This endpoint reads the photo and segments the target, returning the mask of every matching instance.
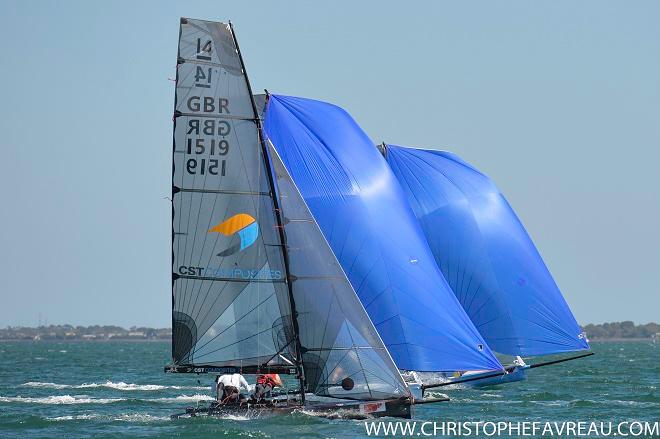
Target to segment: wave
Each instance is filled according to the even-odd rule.
[[[57,405],[66,404],[104,404],[113,403],[126,400],[123,398],[91,398],[85,395],[74,396],[68,395],[61,395],[57,396],[37,397],[25,397],[21,396],[9,397],[0,396],[0,402],[14,402],[32,404],[53,404]]]
[[[94,413],[89,414],[73,415],[45,418],[49,421],[59,421],[57,422],[66,421],[91,420],[104,420],[128,422],[146,423],[160,421],[169,421],[171,417],[157,416],[144,413],[133,413],[113,415],[106,415]]]
[[[427,390],[426,392],[425,390],[425,395],[427,395],[431,398],[449,398],[449,396],[445,393],[440,392],[431,390]]]
[[[528,401],[529,403],[548,407],[566,407],[589,408],[595,408],[599,407],[612,408],[612,406],[626,406],[643,408],[644,407],[652,408],[658,406],[658,404],[653,402],[645,402],[625,400],[620,400],[608,399],[604,400],[584,399],[574,399],[570,400],[542,401]]]
[[[477,396],[476,399],[467,397],[460,397],[462,398],[455,397],[450,399],[456,403],[476,404],[493,405],[510,405],[527,404],[527,401],[519,400],[508,399],[504,400],[489,400],[481,399],[481,396]]]
[[[212,401],[216,398],[203,394],[196,394],[192,395],[180,395],[172,397],[154,398],[96,398],[85,395],[55,395],[43,397],[7,396],[0,396],[0,403],[50,404],[104,404],[130,401],[152,403],[176,403],[187,402]]]
[[[145,401],[169,402],[181,402],[188,401],[186,402],[207,401],[212,401],[216,399],[208,395],[200,394],[196,394],[194,395],[180,395],[175,397],[165,398],[159,398],[147,400]]]
[[[80,415],[72,415],[47,418],[46,419],[50,421],[60,421],[81,420],[86,420],[97,419],[101,417],[101,415],[95,414],[84,414]]]
[[[241,421],[245,421],[253,419],[249,416],[245,415],[225,414],[221,416],[218,417],[221,419],[226,420]]]
[[[57,390],[66,389],[106,388],[123,391],[156,391],[172,389],[175,390],[210,390],[210,386],[173,386],[150,384],[139,384],[107,381],[103,383],[63,384],[59,384],[50,382],[27,382],[21,385],[21,387],[42,388],[59,389]]]

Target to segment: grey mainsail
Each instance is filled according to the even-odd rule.
[[[286,276],[274,208],[249,90],[229,24],[183,19],[181,24],[176,91],[173,172],[173,359],[176,364],[198,364],[220,366],[245,366],[284,362],[278,354],[291,340],[290,306],[286,282]]]
[[[173,338],[172,353],[175,371],[219,371],[223,367],[235,367],[255,371],[282,366],[294,366],[303,379],[303,390],[323,396],[363,400],[407,397],[409,392],[372,324],[284,166],[272,148],[268,152],[260,137],[260,123],[231,26],[221,23],[182,19],[178,60],[174,129],[173,177]]]

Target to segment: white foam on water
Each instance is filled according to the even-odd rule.
[[[194,395],[180,395],[175,397],[165,398],[160,398],[152,399],[149,401],[168,402],[179,402],[186,401],[190,402],[203,401],[212,401],[216,399],[208,395],[198,394]]]
[[[22,397],[24,396],[6,397],[0,396],[0,402],[11,402],[35,404],[53,404],[57,405],[66,404],[104,404],[117,402],[126,400],[123,398],[91,398],[85,395],[72,396],[70,395],[56,395],[58,396],[36,397]]]
[[[429,390],[424,393],[430,398],[449,398],[449,396],[447,394],[436,391]]]
[[[124,391],[155,391],[171,389],[178,390],[209,390],[211,386],[171,386],[151,384],[139,384],[107,381],[103,383],[63,384],[59,384],[50,382],[27,382],[21,385],[21,387],[43,388],[60,389],[74,389],[97,388],[101,387]]]
[[[168,416],[154,416],[149,414],[143,413],[128,413],[112,416],[111,419],[115,421],[132,422],[146,423],[150,422],[161,421],[169,421],[172,419]]]
[[[81,420],[85,420],[96,419],[100,417],[100,415],[96,414],[85,414],[81,415],[72,415],[47,418],[46,419],[50,421],[62,421]]]
[[[579,400],[575,400],[571,401],[529,401],[533,404],[541,405],[544,406],[553,407],[566,406],[574,402],[576,402]]]
[[[658,405],[657,403],[651,402],[640,401],[620,400],[610,400],[607,402],[617,405],[631,406],[646,407],[653,407]],[[600,401],[596,401],[590,400],[590,402],[599,403],[600,403]]]
[[[9,396],[0,396],[0,403],[49,404],[105,404],[123,401],[127,401],[127,398],[94,398],[87,395],[51,395],[53,396],[39,397]],[[211,401],[216,399],[208,395],[200,394],[193,395],[181,395],[173,397],[155,398],[143,398],[137,399],[138,401],[151,402],[177,403],[186,402]]]
[[[541,401],[529,401],[533,404],[548,406],[564,406],[573,405],[577,403],[588,403],[596,405],[601,405],[610,406],[615,405],[624,406],[647,407],[652,407],[658,404],[651,402],[645,402],[625,400],[603,399],[604,400],[584,399],[574,399],[572,400]]]
[[[23,384],[22,383],[19,387],[45,388],[60,389],[69,388],[72,386],[66,385],[47,382],[28,382]]]
[[[365,414],[352,410],[337,408],[322,410],[305,410],[307,409],[296,410],[297,413],[300,413],[306,416],[322,418],[330,420],[360,420],[371,419],[374,417],[369,414]]]
[[[302,414],[306,416],[322,418],[327,418],[330,414],[331,413],[329,410],[325,411],[318,411],[302,409],[298,409],[294,412]]]
[[[182,390],[207,390],[212,389],[212,386],[168,386],[169,389]]]
[[[225,415],[219,416],[220,419],[227,420],[240,421],[244,421],[251,420],[252,418],[248,416],[243,415],[239,415],[227,414]]]
[[[150,384],[137,384],[121,382],[114,383],[114,382],[109,381],[99,386],[118,390],[127,391],[154,391],[170,389],[179,390],[210,390],[212,386],[181,386],[171,385],[173,386]]]
[[[461,403],[482,404],[486,405],[505,404],[511,405],[516,404],[527,404],[527,402],[520,400],[487,400],[479,398],[480,399],[466,398],[459,398],[455,397],[450,399],[455,403]]]
[[[67,421],[88,420],[105,419],[115,421],[129,422],[146,423],[160,421],[169,421],[170,417],[156,416],[144,413],[130,413],[115,415],[105,415],[94,413],[89,414],[73,415],[45,418],[50,421]]]
[[[115,383],[110,381],[105,382],[107,383],[99,384],[93,383],[87,387],[104,387],[117,390],[128,391],[152,391],[163,390],[168,388],[168,386],[149,384],[142,384],[144,385],[130,383],[120,382]]]

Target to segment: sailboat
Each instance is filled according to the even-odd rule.
[[[225,405],[217,404],[186,409],[185,416],[220,415],[227,413],[285,413],[301,409],[319,412],[339,411],[357,415],[410,417],[413,399],[407,386],[278,153],[264,142],[259,118],[239,47],[231,24],[182,18],[180,26],[174,117],[172,191],[172,364],[164,369],[170,373],[220,374],[229,373],[279,373],[293,376],[298,386],[267,403]]]
[[[524,227],[504,197],[491,180],[473,166],[454,154],[442,151],[404,147],[383,143],[379,148],[404,191],[438,264],[456,296],[474,324],[494,352],[517,358],[506,369],[508,373],[503,375],[488,375],[471,373],[461,376],[460,380],[472,377],[474,385],[488,385],[523,380],[528,369],[591,355],[591,353],[541,363],[527,364],[522,358],[589,350],[588,341]]]
[[[304,98],[270,94],[264,101],[264,129],[267,141],[277,152],[308,207],[398,368],[412,378],[419,372],[451,375],[458,371],[474,371],[502,375],[506,372],[453,293],[437,263],[404,192],[387,163],[374,147],[370,139],[345,110],[333,104]],[[422,398],[422,381],[411,387],[418,401]]]

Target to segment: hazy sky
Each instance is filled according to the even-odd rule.
[[[580,323],[629,319],[641,323],[660,320],[660,28],[660,1],[451,2],[303,2],[211,1],[205,2],[125,1],[36,2],[0,0],[0,106],[0,180],[5,194],[0,216],[0,326],[38,323],[39,314],[50,323],[170,325],[170,210],[171,158],[173,81],[180,16],[233,21],[254,89],[327,100],[345,107],[375,141],[451,150],[480,168],[496,182],[525,224]]]

